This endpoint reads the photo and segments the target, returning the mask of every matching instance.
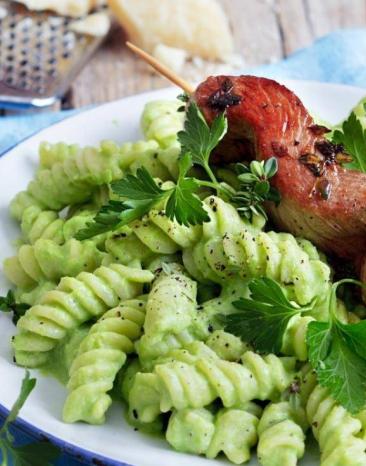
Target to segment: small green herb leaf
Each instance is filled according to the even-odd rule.
[[[54,445],[50,442],[44,441],[37,442],[21,446],[13,447],[11,451],[13,459],[13,465],[16,466],[51,466],[61,453],[58,447]]]
[[[364,407],[366,399],[366,360],[364,356],[360,356],[364,351],[366,332],[365,323],[346,325],[337,321],[333,324],[329,323],[311,322],[308,328],[307,341],[309,349],[309,358],[311,363],[317,374],[319,384],[329,389],[331,396],[350,412],[354,415]]]
[[[177,99],[185,103],[189,102],[190,98],[188,94],[186,93],[182,93],[177,96]]]
[[[263,162],[253,161],[249,165],[241,164],[236,164],[236,171],[238,175],[239,187],[230,199],[236,207],[239,213],[251,221],[253,214],[260,214],[267,218],[266,214],[262,206],[263,202],[268,201],[279,203],[281,198],[279,191],[270,185],[269,180],[277,173],[278,167],[278,163],[276,158],[272,157]]]
[[[354,112],[352,112],[348,119],[343,122],[341,130],[336,130],[333,135],[333,143],[342,144],[347,152],[353,157],[353,161],[344,165],[348,168],[366,172],[366,130],[364,130],[360,121]]]
[[[30,306],[24,303],[17,303],[14,294],[10,289],[5,297],[0,297],[0,311],[5,312],[13,312],[13,321],[15,325],[18,322],[19,318],[23,316]]]
[[[249,284],[249,288],[251,293],[251,299],[242,298],[233,304],[240,312],[221,317],[223,321],[225,330],[239,337],[244,341],[252,344],[255,349],[264,352],[280,353],[282,347],[283,337],[290,319],[295,315],[301,312],[309,311],[312,307],[314,303],[308,305],[301,308],[288,300],[283,290],[278,283],[271,279],[267,278],[253,279]]]
[[[212,151],[226,134],[228,126],[227,119],[223,113],[217,116],[212,123],[210,128],[196,103],[192,102],[188,108],[184,128],[185,129],[177,134],[182,147],[182,153],[190,153],[192,157],[193,163],[198,164],[207,169],[209,158]]]
[[[203,206],[203,203],[195,193],[200,188],[199,181],[193,178],[186,178],[185,176],[192,166],[192,159],[190,153],[186,153],[179,161],[179,177],[175,188],[172,190],[166,205],[166,215],[172,220],[176,220],[179,224],[187,226],[190,225],[203,224],[201,223],[211,220]]]
[[[26,370],[26,374],[22,382],[20,393],[18,397],[0,430],[0,452],[3,456],[2,461],[2,465],[12,464],[15,466],[28,466],[51,465],[54,460],[60,455],[60,450],[50,442],[42,441],[22,446],[14,446],[13,442],[13,438],[9,431],[10,424],[18,417],[19,413],[36,384],[36,379],[30,377],[30,372]]]
[[[158,186],[147,170],[143,167],[137,169],[136,175],[127,175],[123,179],[111,183],[111,187],[114,193],[122,197],[135,200],[159,200],[164,197],[166,193]]]
[[[179,160],[179,178],[182,179],[186,176],[188,171],[190,170],[193,165],[193,163],[192,158],[190,153],[185,153]]]
[[[360,283],[350,279],[346,279],[333,284],[329,300],[330,322],[311,322],[308,327],[307,334],[307,342],[310,362],[316,372],[319,384],[328,389],[333,398],[352,414],[359,412],[365,406],[366,400],[366,321],[353,324],[344,324],[337,319],[337,305],[336,288],[343,283]]]
[[[75,238],[79,240],[84,240],[103,233],[117,229],[132,222],[140,218],[147,213],[157,204],[163,200],[169,195],[170,191],[165,191],[160,188],[145,168],[139,168],[135,175],[127,175],[127,177],[119,181],[112,183],[112,188],[114,192],[122,197],[127,199],[122,201],[110,200],[109,203],[102,207],[92,222],[89,222],[85,228],[81,230],[76,234]]]
[[[11,410],[8,415],[6,420],[3,426],[0,431],[0,433],[7,429],[8,425],[16,419],[20,411],[24,405],[30,394],[33,390],[36,384],[36,379],[30,377],[29,371],[26,371],[25,376],[22,381],[20,393]]]
[[[179,181],[169,197],[166,207],[166,214],[171,220],[175,220],[179,223],[187,226],[201,224],[211,220],[204,208],[201,200],[194,194],[200,186],[194,178],[179,179]]]

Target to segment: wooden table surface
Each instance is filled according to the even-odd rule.
[[[246,65],[256,65],[281,59],[297,49],[308,45],[316,38],[338,28],[361,26],[366,26],[366,0],[220,0],[228,15],[235,40],[236,51],[242,55]],[[75,81],[62,104],[62,108],[74,108],[112,100],[136,93],[166,86],[167,82],[155,74],[142,62],[136,58],[124,45],[126,38],[122,28],[114,26],[104,44]]]

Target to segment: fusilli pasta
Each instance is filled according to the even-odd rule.
[[[281,402],[279,403],[271,403],[265,409],[259,422],[258,429],[259,440],[258,445],[258,460],[262,466],[296,466],[304,454],[305,450],[305,436],[302,428],[296,421],[290,402]]]
[[[17,256],[10,257],[4,261],[4,271],[7,278],[19,287],[23,288],[32,287],[43,281],[50,281],[57,282],[64,276],[74,276],[83,271],[93,271],[101,264],[104,254],[98,250],[93,241],[86,241],[82,242],[72,239],[61,245],[56,244],[51,240],[39,239],[32,245],[24,245],[19,248]]]
[[[107,267],[103,266],[92,273],[83,272],[75,278],[69,277],[63,277],[56,289],[48,292],[44,295],[38,304],[30,308],[23,317],[19,320],[17,325],[19,332],[15,337],[13,343],[16,361],[20,365],[28,367],[36,367],[42,365],[48,360],[51,350],[66,336],[67,332],[92,318],[97,318],[109,309],[117,306],[121,300],[130,299],[142,294],[142,284],[151,282],[154,276],[151,272],[128,267],[118,264],[112,264]]]
[[[215,359],[201,358],[192,364],[176,361],[156,365],[152,373],[137,373],[130,396],[130,405],[138,414],[140,420],[144,422],[150,422],[155,419],[160,412],[166,412],[172,409],[200,408],[208,405],[217,398],[221,399],[225,407],[231,407],[240,405],[254,399],[271,399],[277,396],[290,385],[294,377],[294,368],[295,360],[291,358],[279,358],[273,355],[262,357],[248,350],[242,357],[242,364]]]
[[[255,444],[257,440],[257,431],[258,418],[254,415],[244,409],[222,409],[215,415],[208,410],[203,408],[197,409],[188,409],[190,408],[179,411],[175,411],[170,418],[166,434],[167,441],[178,451],[200,454],[204,454],[209,458],[214,458],[222,451],[230,461],[236,464],[242,464],[250,459],[250,450]]]
[[[327,389],[316,385],[310,395],[306,406],[306,410],[309,423],[311,424],[314,436],[318,440],[321,453],[321,466],[362,466],[366,464],[366,441],[361,437],[362,429],[362,425],[360,420],[350,414],[331,397],[329,395]]]
[[[89,146],[81,150],[73,157],[69,157],[62,161],[54,164],[51,168],[39,170],[35,178],[30,182],[26,190],[18,194],[11,203],[10,208],[12,214],[16,219],[21,220],[25,209],[31,205],[46,209],[58,211],[68,205],[86,201],[91,195],[96,186],[103,185],[121,177],[123,173],[120,166],[119,148],[112,143],[103,142],[98,150]]]
[[[145,300],[127,300],[115,308],[105,313],[96,324],[91,327],[89,333],[81,343],[78,354],[70,368],[70,379],[67,386],[70,392],[66,401],[63,412],[63,418],[65,422],[75,422],[81,420],[93,424],[102,424],[105,420],[105,413],[111,404],[112,400],[108,392],[113,388],[113,384],[117,374],[126,360],[126,355],[132,352],[134,348],[134,342],[140,337],[145,318]]]
[[[178,109],[183,105],[181,101],[177,100],[159,100],[157,101],[153,101],[146,104],[141,119],[141,128],[146,139],[157,141],[161,147],[165,148],[169,147],[177,141],[177,133],[183,129],[184,112],[178,112]]]

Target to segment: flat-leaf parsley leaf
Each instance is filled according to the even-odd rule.
[[[329,322],[311,322],[308,327],[307,336],[307,341],[310,362],[316,372],[319,384],[329,389],[330,395],[352,414],[358,413],[365,405],[366,401],[366,321],[352,324],[343,324],[337,317],[337,300],[336,291],[339,285],[346,283],[360,283],[350,279],[346,279],[333,284],[329,300],[330,316]]]
[[[232,304],[241,312],[230,314],[221,318],[223,321],[225,330],[239,337],[244,341],[250,343],[257,350],[262,352],[277,353],[281,351],[284,336],[288,323],[293,316],[301,312],[305,312],[312,309],[314,302],[306,306],[301,307],[294,303],[289,301],[280,285],[275,281],[269,278],[252,279],[248,284],[251,295],[250,299],[242,298]]]
[[[353,160],[350,162],[345,164],[345,167],[366,173],[366,130],[363,128],[361,123],[354,112],[352,112],[347,120],[343,121],[342,128],[334,131],[333,138],[333,143],[342,144],[347,152],[347,153],[351,155]]]

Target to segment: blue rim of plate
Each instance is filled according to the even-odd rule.
[[[74,459],[88,464],[102,466],[131,466],[130,464],[110,459],[102,455],[84,449],[61,439],[40,429],[19,417],[12,423],[13,428],[28,436],[36,441],[48,441],[60,449],[60,454],[65,454]],[[0,404],[0,420],[6,418],[10,411]]]
[[[111,459],[99,454],[93,453],[80,447],[63,440],[38,428],[34,425],[19,417],[11,424],[16,428],[37,440],[43,440],[47,439],[59,448],[64,453],[79,461],[86,461],[90,464],[105,466],[132,466],[132,465]],[[15,147],[31,138],[40,132],[61,123],[66,120],[74,117],[86,111],[90,111],[108,104],[111,102],[107,102],[102,104],[93,106],[71,115],[65,116],[65,118],[51,124],[30,134],[8,148],[0,154],[1,158],[11,152]],[[330,83],[314,81],[305,81],[317,84],[327,84],[350,88],[361,88],[340,83]],[[0,403],[0,420],[7,417],[9,411]],[[304,80],[283,80],[285,85],[298,81],[305,82]],[[164,89],[160,89],[146,92],[146,94],[151,94],[160,92]],[[121,101],[134,95],[120,99]]]

